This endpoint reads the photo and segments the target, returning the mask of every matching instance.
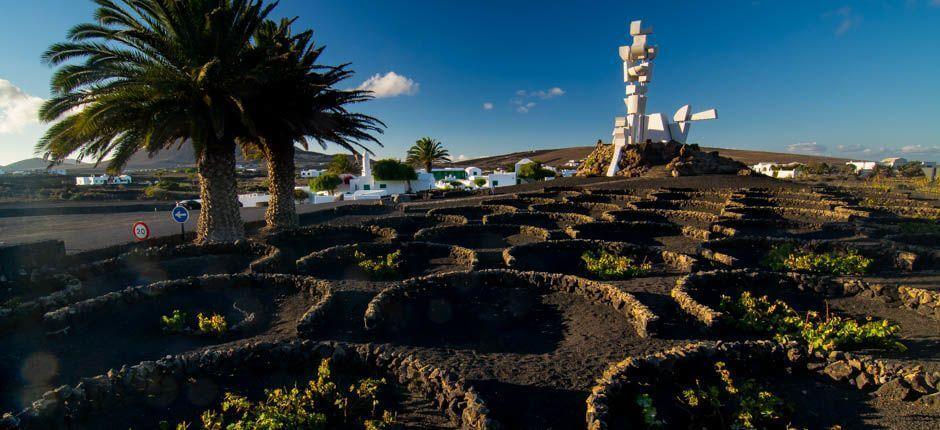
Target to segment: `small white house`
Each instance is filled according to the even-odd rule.
[[[774,162],[761,162],[750,167],[755,172],[763,175],[780,179],[795,179],[798,175],[797,168],[802,165],[798,163],[781,164]]]
[[[371,169],[371,162],[368,153],[363,153],[361,176],[350,179],[348,193],[355,194],[359,191],[365,191],[369,194],[386,195],[403,194],[409,192],[409,181],[388,181],[377,180],[373,175]],[[410,181],[413,184],[418,181]]]
[[[270,195],[266,193],[251,193],[247,194],[238,194],[238,200],[242,207],[252,207],[263,206],[268,203],[270,199]]]
[[[312,169],[308,169],[304,170],[300,170],[300,177],[308,179],[313,178],[319,177],[323,172],[322,170]]]
[[[851,161],[846,163],[854,168],[856,174],[862,175],[864,174],[871,173],[876,167],[879,163],[867,161]]]
[[[106,174],[103,174],[98,176],[77,177],[75,178],[77,186],[92,186],[115,185],[124,185],[132,183],[132,177],[126,174],[115,176],[110,176]]]
[[[480,176],[482,175],[482,171],[480,168],[474,167],[468,167],[464,169],[466,173],[467,177],[471,177]]]
[[[518,181],[517,182],[516,172],[508,172],[500,170],[489,173],[486,177],[488,181],[487,186],[492,188],[510,186],[517,185]]]

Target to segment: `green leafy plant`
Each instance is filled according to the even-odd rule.
[[[197,326],[199,331],[203,333],[215,335],[221,335],[227,332],[228,326],[226,319],[221,314],[214,313],[209,316],[204,315],[202,312],[197,315]]]
[[[555,176],[555,172],[549,169],[544,168],[542,163],[534,160],[533,162],[521,165],[516,176],[521,179],[534,180],[538,181],[546,178]]]
[[[653,400],[648,394],[642,393],[637,396],[636,401],[637,406],[638,406],[643,417],[643,421],[647,428],[663,428],[665,424],[665,421],[659,419],[657,410],[653,404]]]
[[[719,309],[723,312],[727,313],[733,325],[745,331],[773,334],[780,341],[796,340],[806,345],[812,350],[828,351],[871,347],[898,350],[907,349],[899,340],[900,325],[884,320],[874,320],[868,319],[864,323],[830,314],[827,307],[825,315],[821,317],[817,312],[808,312],[804,318],[782,300],[771,301],[765,296],[756,297],[746,290],[736,299],[722,294]]]
[[[783,400],[761,386],[756,380],[747,378],[738,380],[733,379],[724,362],[719,361],[714,364],[715,375],[721,382],[704,385],[697,379],[694,386],[683,390],[679,399],[690,418],[689,428],[724,428],[741,429],[774,428],[781,427],[788,408]]]
[[[317,177],[310,179],[308,182],[310,189],[316,192],[323,191],[332,192],[343,183],[342,179],[337,174],[330,172],[324,173]]]
[[[616,255],[604,250],[598,252],[586,251],[581,257],[587,271],[598,278],[605,280],[622,279],[635,277],[644,275],[652,269],[652,265],[647,262],[638,263],[633,259],[629,257]]]
[[[478,177],[473,180],[473,183],[478,187],[482,187],[486,185],[487,184],[487,180],[486,178]]]
[[[401,265],[401,251],[397,250],[391,253],[374,258],[370,258],[360,251],[355,251],[354,258],[358,261],[357,266],[361,269],[373,280],[392,280],[399,276]]]
[[[254,402],[243,396],[228,392],[224,394],[220,410],[209,410],[202,413],[196,428],[208,430],[289,429],[314,429],[318,430],[337,429],[394,430],[403,428],[396,424],[394,414],[379,408],[386,395],[387,383],[385,379],[364,378],[353,382],[347,390],[340,390],[333,378],[329,360],[322,360],[318,369],[317,379],[309,381],[306,387],[280,388],[266,391],[264,399]],[[189,430],[191,425],[185,422],[177,425],[176,430]]]
[[[176,309],[169,315],[165,315],[161,317],[161,320],[164,330],[170,332],[181,332],[186,330],[188,316],[186,313]]]
[[[784,243],[773,247],[763,259],[761,264],[774,270],[785,270],[828,274],[840,276],[845,275],[857,275],[867,272],[873,260],[859,254],[855,251],[851,250],[843,254],[833,252],[827,253],[817,253],[799,249],[792,243]]]

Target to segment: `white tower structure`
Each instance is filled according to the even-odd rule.
[[[619,47],[619,53],[623,63],[624,82],[626,83],[626,96],[624,100],[627,110],[627,116],[615,118],[612,140],[614,147],[614,153],[606,176],[613,176],[618,172],[624,146],[649,141],[674,141],[685,143],[687,139],[691,121],[713,119],[717,118],[717,111],[713,109],[693,114],[689,105],[683,106],[674,114],[672,124],[660,113],[646,115],[647,91],[653,75],[653,62],[658,52],[658,46],[648,44],[648,38],[653,32],[652,27],[644,27],[640,20],[630,22],[630,34],[633,38],[632,45]]]
[[[368,151],[363,151],[362,156],[362,162],[361,177],[368,178],[372,176],[370,157]]]

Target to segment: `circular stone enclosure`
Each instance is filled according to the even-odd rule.
[[[398,239],[397,233],[393,229],[374,226],[347,226],[317,225],[289,231],[285,231],[266,236],[263,240],[267,243],[278,248],[282,252],[280,260],[281,270],[289,272],[294,270],[296,260],[317,251],[323,250],[333,246],[371,242],[389,242]]]
[[[405,216],[399,216],[380,218],[370,221],[367,226],[374,226],[394,230],[400,240],[406,240],[412,238],[416,232],[422,229],[441,226],[465,224],[467,221],[464,217],[453,215],[407,215]]]
[[[327,279],[343,279],[385,281],[397,280],[446,272],[473,269],[477,264],[477,257],[475,252],[469,249],[452,245],[423,242],[405,242],[407,243],[342,245],[313,253],[297,261],[297,273]],[[401,252],[399,269],[393,273],[379,279],[365,271],[359,264],[363,260],[356,255],[361,254],[367,259],[373,260],[380,259],[397,251]]]
[[[596,278],[586,268],[581,256],[588,252],[597,252],[604,251],[619,256],[629,257],[638,263],[651,263],[652,269],[644,276],[660,276],[687,273],[699,270],[700,264],[694,257],[675,252],[621,242],[609,242],[594,240],[559,240],[515,246],[506,249],[503,254],[507,267],[518,270],[529,271],[552,272],[580,276],[590,279]]]
[[[122,365],[259,335],[296,336],[301,322],[307,327],[316,327],[316,309],[326,306],[330,295],[325,284],[314,279],[284,275],[238,274],[193,277],[134,287],[73,304],[46,314],[42,323],[22,328],[4,337],[4,354],[0,361],[0,371],[8,382],[0,390],[3,409],[11,405],[23,406],[38,398],[44,391],[65,383],[76,383],[79,378],[104,372]],[[225,319],[225,329],[218,333],[204,333],[198,329],[197,316],[200,312],[207,317],[217,313]],[[185,314],[178,329],[171,329],[163,322],[164,317],[172,317],[177,310]],[[39,359],[52,373],[42,371],[24,373],[19,370]]]
[[[370,303],[364,316],[365,328],[393,338],[398,342],[455,346],[495,352],[542,353],[552,350],[564,336],[564,324],[556,307],[544,299],[551,294],[572,294],[581,300],[605,306],[610,311],[626,318],[642,338],[656,332],[658,318],[632,295],[607,284],[567,275],[509,270],[482,270],[471,272],[458,272],[409,280],[383,290]]]
[[[552,230],[563,229],[567,227],[595,221],[590,216],[571,213],[522,212],[513,213],[488,215],[483,218],[483,224],[498,224],[525,225]]]
[[[551,198],[545,198],[527,197],[516,196],[512,197],[506,197],[487,200],[480,203],[481,206],[508,206],[513,207],[519,210],[524,210],[533,204],[542,204],[555,202],[555,200]]]
[[[481,222],[484,216],[494,214],[515,212],[519,209],[513,206],[495,205],[487,205],[483,206],[455,206],[432,209],[426,213],[433,216],[444,215],[452,215],[464,217],[467,222]]]
[[[542,228],[520,225],[489,224],[462,225],[430,228],[419,231],[415,236],[415,241],[433,242],[454,245],[476,250],[491,249],[498,249],[521,244],[544,241],[552,238],[551,232]]]
[[[48,401],[34,404],[17,415],[18,429],[71,428],[157,428],[162,420],[173,426],[181,421],[198,422],[200,414],[207,410],[217,410],[225,392],[237,393],[256,401],[263,398],[266,390],[307,386],[308,381],[317,380],[320,361],[329,360],[332,379],[339,385],[363,378],[386,379],[386,389],[377,406],[392,413],[396,421],[406,428],[458,428],[473,430],[495,430],[500,426],[489,417],[489,410],[473,389],[451,372],[425,363],[415,357],[382,346],[291,340],[275,342],[258,341],[235,346],[169,356],[86,379],[76,386],[63,386],[48,394]]]
[[[279,250],[267,245],[251,241],[240,241],[233,244],[223,244],[163,246],[135,249],[115,257],[83,265],[68,271],[82,282],[82,293],[79,298],[87,298],[94,297],[133,286],[150,284],[156,282],[193,276],[237,273],[249,270],[262,272],[272,270],[276,267],[281,255]]]

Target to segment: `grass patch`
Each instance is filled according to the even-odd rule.
[[[322,360],[318,369],[317,379],[309,381],[306,387],[280,388],[266,391],[264,399],[254,402],[243,396],[229,392],[224,394],[220,409],[206,411],[201,414],[199,423],[179,423],[175,430],[270,429],[334,429],[395,430],[403,428],[395,423],[395,415],[379,408],[387,394],[387,384],[385,379],[366,378],[355,381],[346,390],[340,389],[333,378],[329,360]],[[166,422],[160,422],[160,429],[170,429]]]
[[[357,266],[364,271],[370,279],[380,281],[397,279],[400,275],[400,271],[402,263],[400,249],[393,252],[376,258],[370,258],[360,251],[354,252],[354,257],[357,261]]]
[[[631,278],[644,275],[652,269],[652,265],[647,262],[638,263],[634,259],[629,257],[616,255],[605,250],[598,252],[588,251],[582,254],[581,258],[585,265],[585,269],[594,276],[603,280],[614,280]]]
[[[767,255],[762,259],[761,264],[773,270],[781,271],[783,270],[827,274],[839,276],[848,275],[857,275],[866,273],[871,266],[872,260],[859,254],[853,250],[843,254],[833,252],[827,253],[817,253],[800,249],[792,243],[784,243],[773,247]]]
[[[744,331],[773,334],[777,340],[784,341],[795,340],[804,344],[811,350],[828,351],[867,348],[878,348],[904,351],[906,347],[899,341],[900,326],[885,320],[867,320],[863,324],[853,319],[844,318],[830,314],[827,307],[825,315],[821,316],[816,312],[807,312],[804,318],[782,300],[771,301],[765,296],[757,297],[746,291],[736,298],[722,294],[719,309],[730,316],[734,326]]]

